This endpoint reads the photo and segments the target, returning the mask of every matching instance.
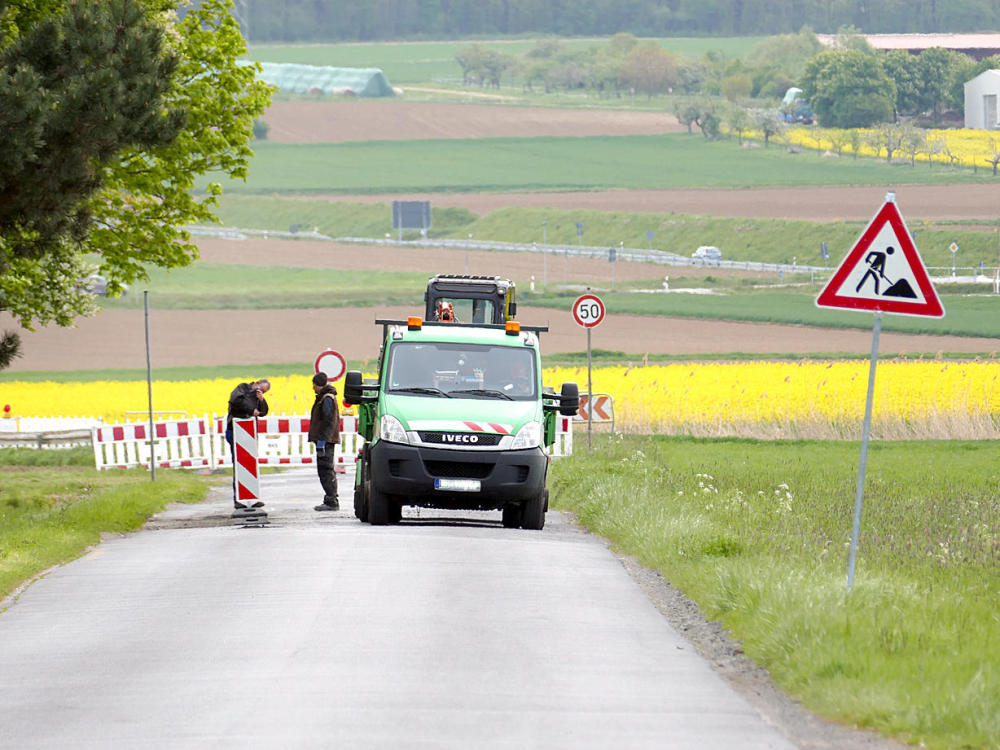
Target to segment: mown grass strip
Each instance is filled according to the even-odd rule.
[[[502,208],[479,217],[462,208],[434,208],[435,199],[431,195],[433,225],[428,236],[465,240],[471,233],[476,240],[527,243],[546,241],[551,244],[618,247],[620,242],[627,248],[667,250],[688,257],[700,244],[718,245],[726,260],[823,266],[819,243],[827,242],[833,268],[849,252],[865,228],[865,222],[820,222],[756,218],[735,218],[669,213],[578,210],[571,211],[548,208],[514,207]],[[227,226],[286,231],[293,225],[336,237],[397,237],[391,226],[391,203],[364,204],[333,202],[320,199],[225,194],[220,203],[219,216]],[[971,228],[953,222],[937,223],[914,220],[908,224],[926,266],[950,269],[954,260],[962,267],[997,266],[1000,243],[997,228],[981,221]],[[948,248],[953,241],[962,248],[955,259]],[[584,224],[584,237],[577,237],[577,223]],[[900,200],[905,212],[905,190],[900,189]],[[403,238],[414,239],[417,233],[408,231]],[[646,239],[651,230],[653,241]]]
[[[103,472],[77,467],[60,469],[45,467],[25,468],[22,463],[20,468],[0,467],[0,600],[21,584],[50,567],[79,557],[88,547],[99,542],[101,533],[123,533],[139,529],[148,518],[171,502],[198,502],[205,498],[211,479],[183,471],[160,471],[154,484],[142,470]],[[0,462],[12,459],[20,464],[20,457],[13,458],[7,449],[0,452]]]
[[[1000,748],[1000,621],[996,606],[1000,588],[1000,479],[994,469],[1000,450],[995,441],[874,443],[870,451],[857,576],[853,593],[846,594],[846,566],[859,447],[851,442],[704,440],[678,438],[600,438],[591,457],[584,449],[554,464],[550,481],[553,505],[574,512],[584,524],[665,577],[697,602],[706,617],[720,620],[752,658],[767,668],[782,688],[822,715],[934,748]]]
[[[779,186],[943,184],[991,180],[986,171],[916,169],[906,165],[889,165],[873,159],[825,160],[776,148],[742,149],[733,141],[710,141],[693,134],[673,133],[647,136],[556,137],[390,141],[299,145],[258,142],[247,181],[226,181],[224,188],[233,193],[348,193],[352,194],[580,190],[625,188],[742,187]]]

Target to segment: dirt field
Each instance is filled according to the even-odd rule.
[[[375,140],[450,139],[508,137],[624,135],[644,135],[687,130],[672,115],[664,113],[604,110],[551,109],[535,107],[475,105],[397,101],[295,101],[275,102],[262,118],[271,127],[267,139],[281,143],[333,143]]]

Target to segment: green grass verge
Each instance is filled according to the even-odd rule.
[[[80,466],[85,467],[94,465],[94,453],[92,448],[88,446],[77,446],[72,448],[58,449],[10,448],[0,448],[0,466]]]
[[[225,190],[238,193],[383,193],[472,192],[719,187],[940,184],[992,180],[986,171],[914,168],[907,165],[889,165],[874,159],[820,159],[814,154],[792,154],[780,147],[743,149],[731,140],[709,141],[699,135],[674,133],[644,136],[556,137],[355,142],[340,144],[285,144],[257,142],[247,181],[225,181]]]
[[[99,542],[101,532],[120,533],[136,530],[153,514],[172,502],[197,502],[204,499],[211,479],[183,471],[160,472],[154,484],[142,470],[98,472],[94,469],[33,468],[25,470],[0,469],[3,479],[0,485],[0,599],[9,594],[21,584],[50,567],[77,558],[90,546]]]
[[[150,281],[142,286],[149,290],[153,306],[162,309],[233,309],[310,308],[372,305],[375,298],[382,304],[420,304],[427,281],[428,274],[382,271],[299,268],[283,266],[250,266],[198,263],[189,267],[171,270],[153,268],[149,270]],[[140,294],[131,294],[120,298],[103,300],[101,304],[108,308],[134,307],[141,304]],[[316,253],[322,253],[325,245],[313,243]]]
[[[252,59],[259,61],[341,67],[380,68],[393,85],[448,81],[461,81],[462,74],[454,56],[461,49],[475,42],[517,56],[522,56],[536,43],[529,39],[479,40],[281,45],[277,44],[252,44],[250,50]],[[720,51],[727,57],[743,57],[764,37],[718,37],[714,38],[662,38],[654,40],[664,49],[689,57],[699,57],[710,51]],[[608,39],[562,39],[563,48],[569,50],[581,50],[606,44]]]
[[[628,294],[601,292],[608,314],[636,314],[691,318],[799,324],[836,328],[854,328],[872,330],[873,314],[817,308],[814,303],[820,288],[816,286],[808,291],[767,291],[713,295],[677,294]],[[883,330],[898,332],[981,337],[1000,339],[1000,319],[996,316],[1000,306],[1000,298],[994,295],[972,296],[941,295],[947,314],[941,319],[895,315],[883,316]],[[568,310],[579,293],[572,292],[559,296],[544,296],[528,300],[522,297],[522,303]]]
[[[502,208],[480,217],[462,208],[434,208],[431,196],[433,226],[428,235],[437,238],[466,239],[470,233],[474,239],[526,243],[546,241],[550,244],[616,246],[621,242],[629,248],[665,250],[688,256],[701,244],[720,246],[726,260],[823,265],[819,243],[827,241],[833,265],[849,252],[866,226],[865,222],[815,222],[792,220],[719,217],[670,213],[603,211],[518,207]],[[228,192],[221,200],[217,214],[226,226],[254,229],[287,230],[293,225],[332,236],[383,237],[387,233],[394,238],[398,235],[391,227],[391,203],[359,204],[274,196],[235,195]],[[927,266],[950,269],[953,259],[949,249],[952,242],[960,244],[957,262],[964,267],[997,265],[1000,246],[996,229],[971,228],[960,225],[916,221],[908,226]],[[585,225],[583,238],[577,238],[577,222]],[[414,239],[417,233],[407,231],[403,238]],[[647,240],[647,231],[653,231],[652,243]],[[905,190],[901,190],[901,200],[905,208]]]
[[[994,469],[1000,455],[996,442],[936,442],[872,444],[854,593],[846,595],[846,570],[858,457],[856,443],[686,439],[680,438],[601,438],[591,457],[584,451],[554,463],[550,480],[553,505],[573,511],[585,525],[655,570],[697,602],[706,617],[720,620],[754,660],[766,667],[782,688],[822,715],[934,748],[1000,748],[1000,624],[996,604],[1000,595],[1000,479]]]

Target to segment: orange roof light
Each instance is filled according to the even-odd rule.
[[[422,327],[422,319],[418,316],[409,316],[407,320],[408,330],[420,330]]]
[[[505,324],[505,330],[507,335],[515,335],[519,334],[520,330],[520,323],[516,321],[507,321]]]

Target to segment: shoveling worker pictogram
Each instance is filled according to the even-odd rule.
[[[816,300],[817,306],[863,311],[894,313],[934,317],[943,317],[944,310],[913,240],[898,210],[893,197],[887,200],[830,278]]]
[[[878,296],[880,287],[880,280],[884,281],[888,286],[881,295],[887,297],[896,297],[914,299],[918,297],[906,279],[900,279],[894,283],[885,275],[886,258],[896,252],[894,247],[888,246],[884,252],[872,251],[865,257],[864,261],[869,267],[854,290],[860,294],[863,285],[870,278],[874,286],[874,293]]]

